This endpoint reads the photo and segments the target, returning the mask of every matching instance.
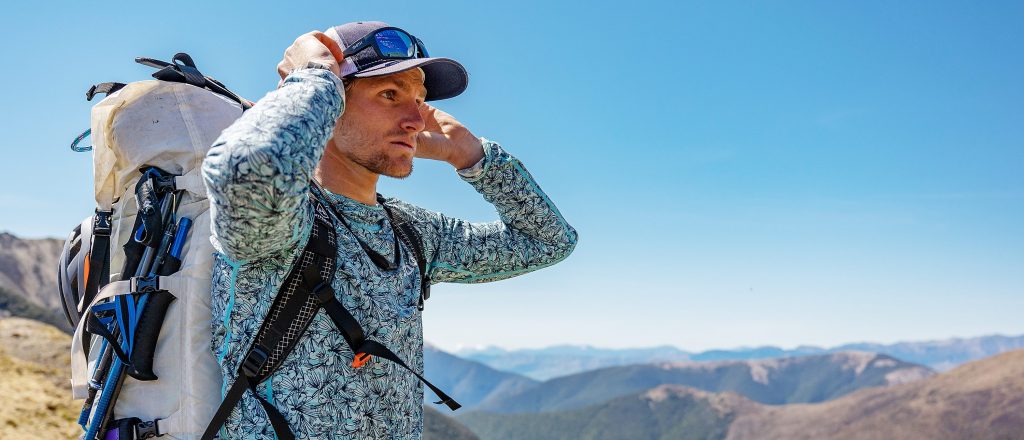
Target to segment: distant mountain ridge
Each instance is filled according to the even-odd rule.
[[[885,387],[866,388],[836,399],[814,404],[763,405],[734,393],[710,393],[679,385],[663,385],[578,409],[552,412],[507,414],[471,412],[459,419],[482,438],[516,440],[550,440],[570,438],[592,440],[616,439],[785,440],[894,439],[908,440],[1019,439],[1024,431],[1024,355],[1024,350],[1017,350],[963,365],[951,371],[918,381]]]
[[[701,361],[748,360],[789,357],[850,351],[866,351],[885,354],[904,361],[925,365],[937,371],[945,371],[967,362],[1012,350],[1024,348],[1024,335],[1018,336],[988,335],[978,337],[916,342],[901,342],[892,344],[852,343],[829,348],[802,346],[792,349],[768,346],[722,350],[711,350],[693,353],[669,346],[633,349],[605,349],[587,346],[575,346],[563,345],[537,349],[507,350],[496,347],[457,350],[455,354],[463,358],[481,362],[499,370],[513,372],[540,380],[606,367],[669,361]]]
[[[736,361],[658,363],[610,367],[552,379],[518,393],[482,402],[475,410],[505,413],[540,412],[576,409],[666,384],[677,384],[711,392],[735,392],[755,401],[767,404],[808,403],[829,400],[862,388],[908,382],[931,376],[935,373],[926,367],[904,362],[886,355],[862,352],[837,353],[790,358]]]
[[[535,380],[513,373],[499,371],[478,362],[459,358],[443,351],[429,344],[424,344],[424,376],[456,400],[464,407],[463,411],[473,407],[486,400],[500,400],[511,394],[518,393],[537,384]],[[424,400],[430,402],[436,401],[436,396],[427,388],[424,392]]]

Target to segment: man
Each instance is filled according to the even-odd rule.
[[[228,388],[295,259],[306,245],[314,224],[313,197],[319,197],[336,214],[337,266],[332,283],[335,295],[368,334],[422,374],[422,334],[419,269],[411,251],[397,239],[386,212],[375,195],[379,175],[401,178],[411,174],[414,157],[446,161],[497,209],[501,222],[471,223],[392,199],[381,200],[398,215],[411,221],[421,238],[430,282],[486,282],[512,277],[559,262],[572,252],[578,236],[517,160],[494,141],[476,137],[453,117],[424,102],[459,95],[469,82],[463,67],[452,59],[427,57],[425,44],[406,32],[379,22],[360,22],[302,35],[289,47],[278,69],[283,82],[219,136],[203,165],[213,211],[214,245],[218,252],[213,281],[214,347]],[[277,409],[297,438],[419,438],[422,431],[423,386],[414,375],[392,362],[376,358],[360,368],[352,368],[354,354],[330,318],[319,312],[277,372],[242,398],[221,431],[228,438],[274,438],[274,430],[261,399]]]

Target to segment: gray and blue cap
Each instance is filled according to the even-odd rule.
[[[460,94],[468,87],[468,74],[465,68],[455,60],[441,57],[421,57],[406,59],[384,58],[371,48],[349,55],[342,63],[342,77],[369,77],[386,75],[400,72],[418,67],[423,69],[425,76],[424,85],[427,91],[426,100],[430,101],[450,98]],[[339,43],[343,50],[373,32],[390,26],[386,23],[377,21],[364,21],[347,23],[328,29],[325,34]]]

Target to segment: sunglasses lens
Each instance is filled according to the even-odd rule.
[[[412,58],[415,54],[415,45],[408,34],[395,30],[385,30],[375,34],[375,39],[378,47],[384,57],[405,58]]]

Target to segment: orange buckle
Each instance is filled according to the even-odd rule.
[[[371,360],[372,356],[368,354],[364,353],[357,353],[355,356],[353,361],[351,365],[354,368],[359,368],[361,367]]]

